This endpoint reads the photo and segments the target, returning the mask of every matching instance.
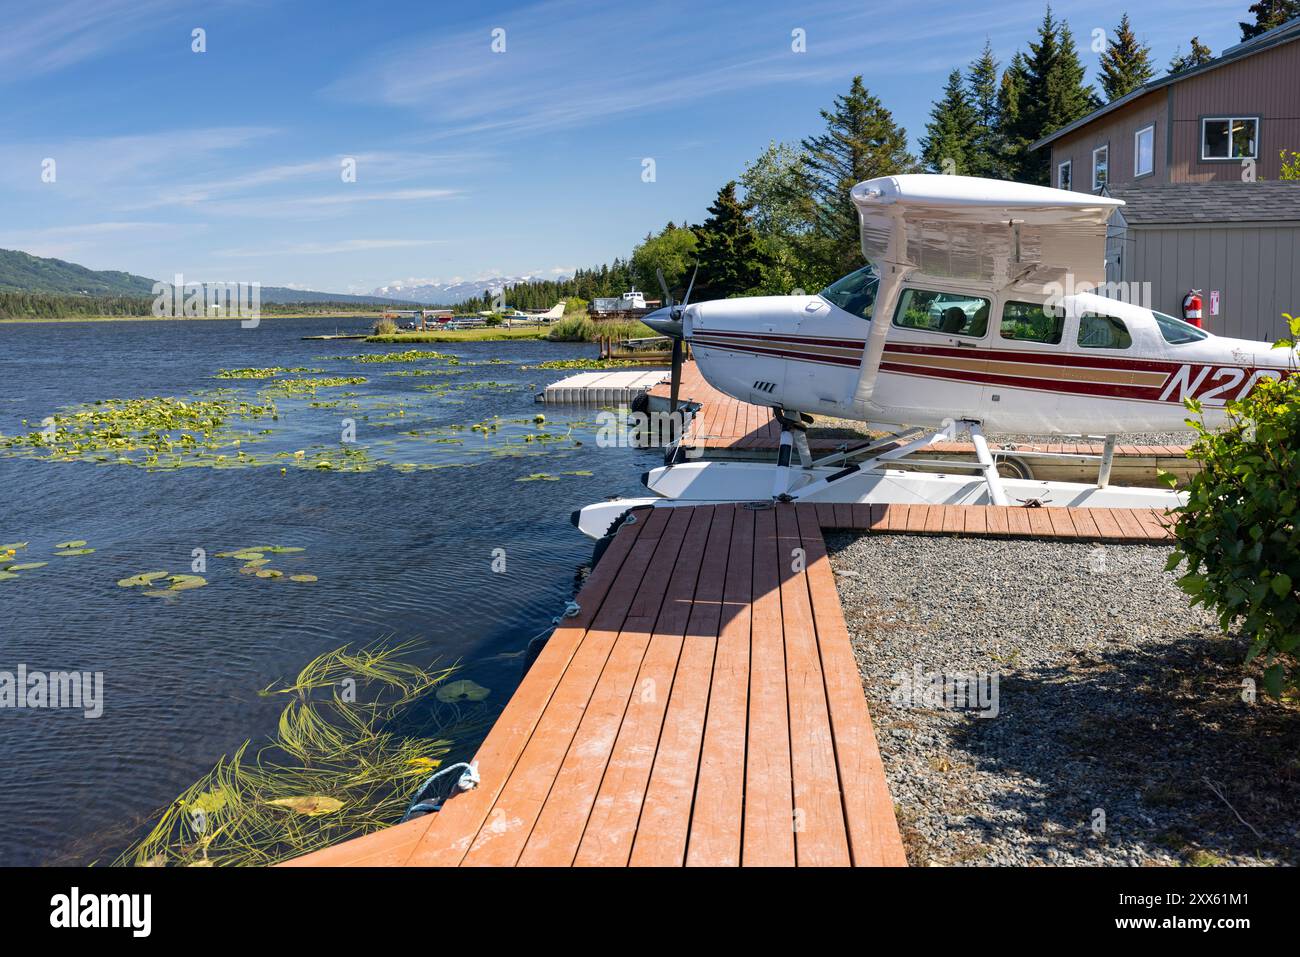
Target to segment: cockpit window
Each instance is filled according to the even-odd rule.
[[[953,293],[906,288],[902,292],[894,319],[895,326],[923,331],[978,338],[984,337],[987,332],[990,304],[986,298]]]
[[[1207,339],[1209,334],[1195,326],[1171,316],[1153,311],[1153,315],[1163,338],[1170,344],[1182,344]]]
[[[871,319],[878,287],[878,279],[874,267],[867,266],[843,277],[828,286],[820,292],[821,297],[843,310],[868,320]]]
[[[1133,343],[1125,321],[1116,317],[1092,313],[1083,313],[1080,318],[1077,342],[1080,347],[1098,349],[1129,349]]]

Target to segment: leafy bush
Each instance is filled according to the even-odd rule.
[[[1215,611],[1225,632],[1236,621],[1251,642],[1246,664],[1263,655],[1265,689],[1276,698],[1287,690],[1300,691],[1300,598],[1296,595],[1300,579],[1300,374],[1283,379],[1264,378],[1247,397],[1227,403],[1228,424],[1224,429],[1209,430],[1201,419],[1186,420],[1199,434],[1189,453],[1203,462],[1203,470],[1193,477],[1175,531],[1178,546],[1167,564],[1170,570],[1187,563],[1178,585],[1197,603]],[[1300,320],[1287,316],[1294,337],[1300,338]],[[1195,399],[1186,401],[1189,409],[1200,416],[1203,408]],[[1294,340],[1283,340],[1278,346],[1294,349]]]
[[[373,327],[373,331],[375,335],[394,335],[397,331],[397,327],[394,321],[386,316],[375,321]]]

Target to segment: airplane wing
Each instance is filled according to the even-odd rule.
[[[982,178],[927,174],[906,174],[868,180],[853,187],[850,194],[859,214],[863,255],[879,270],[880,283],[871,326],[853,396],[853,403],[865,418],[872,408],[872,396],[893,314],[904,280],[920,275],[963,279],[975,289],[991,291],[1015,282],[1058,283],[1070,272],[1075,284],[1104,282],[1106,222],[1123,201],[1094,195]]]

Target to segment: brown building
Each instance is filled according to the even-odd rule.
[[[1035,150],[1050,147],[1052,186],[1084,192],[1103,192],[1127,203],[1114,214],[1108,228],[1106,277],[1120,295],[1167,314],[1180,315],[1184,298],[1192,291],[1202,295],[1204,327],[1219,335],[1269,341],[1286,334],[1282,313],[1300,316],[1300,182],[1280,181],[1282,149],[1300,152],[1300,18],[1229,49],[1208,64],[1157,79],[1033,144]]]
[[[1156,79],[1033,144],[1032,149],[1051,147],[1051,186],[1085,192],[1138,183],[1191,183],[1279,178],[1281,149],[1300,150],[1300,21],[1296,19],[1228,50],[1205,65]]]

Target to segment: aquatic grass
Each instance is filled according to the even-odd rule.
[[[116,865],[155,866],[228,866],[273,864],[396,823],[420,783],[451,749],[450,735],[478,733],[487,721],[480,707],[468,712],[460,706],[476,701],[465,694],[443,703],[430,693],[443,684],[452,670],[408,661],[412,643],[337,648],[308,662],[291,684],[270,686],[261,693],[287,697],[275,732],[254,755],[251,740],[217,762],[157,815],[149,832],[117,858]]]
[[[361,384],[369,381],[363,376],[332,376],[328,377],[281,379],[275,380],[260,390],[259,394],[267,397],[278,398],[286,398],[302,396],[315,396],[319,389]]]
[[[0,435],[0,448],[13,455],[37,457],[53,461],[95,461],[150,466],[179,465],[186,456],[210,460],[214,451],[226,446],[238,448],[241,440],[227,426],[232,419],[279,418],[274,403],[251,403],[222,395],[218,398],[198,398],[152,397],[126,400],[108,399],[76,406],[47,418],[42,428],[18,435]]]
[[[321,373],[325,370],[304,367],[269,367],[265,368],[249,368],[227,369],[218,370],[214,377],[220,379],[267,379],[283,374],[314,374]]]
[[[343,357],[349,360],[364,364],[374,364],[407,363],[431,359],[444,361],[452,365],[459,365],[460,359],[456,356],[451,354],[428,350],[418,350],[412,349],[400,352],[378,353],[367,353]]]

